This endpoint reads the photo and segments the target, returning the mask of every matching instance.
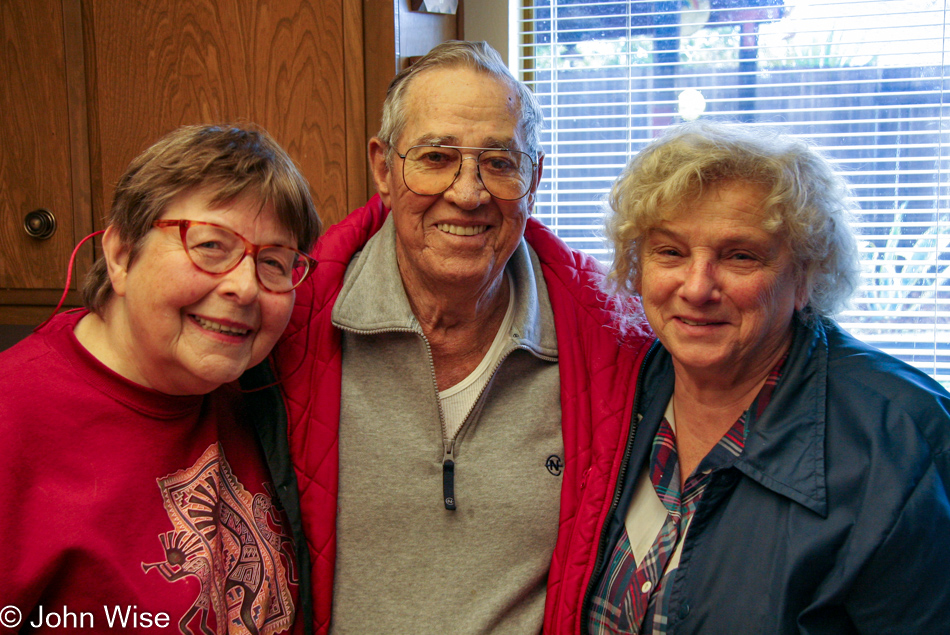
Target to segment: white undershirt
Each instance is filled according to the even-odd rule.
[[[466,417],[474,405],[490,379],[493,371],[504,353],[513,326],[514,284],[511,275],[507,273],[509,288],[509,298],[505,315],[489,350],[476,368],[468,376],[458,383],[438,393],[444,415],[446,440],[450,440],[456,437]]]
[[[641,564],[656,540],[665,523],[668,512],[655,490],[650,475],[652,467],[648,461],[638,478],[635,491],[625,516],[625,526],[633,555],[638,566]],[[678,543],[666,566],[667,572],[677,568],[681,557],[686,534],[693,517],[681,531]],[[675,419],[671,397],[665,412],[665,416],[675,434]]]

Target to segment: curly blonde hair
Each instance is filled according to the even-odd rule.
[[[766,218],[765,229],[785,236],[806,293],[806,314],[831,317],[845,306],[859,283],[860,273],[856,240],[850,223],[855,208],[846,182],[834,172],[832,165],[809,143],[789,136],[744,125],[698,121],[672,127],[633,158],[611,188],[605,231],[615,250],[609,279],[614,291],[636,296],[642,272],[640,260],[642,243],[648,232],[659,224],[669,211],[684,206],[701,197],[710,187],[739,182],[761,186],[767,193],[763,203]]]

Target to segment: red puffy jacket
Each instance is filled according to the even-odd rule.
[[[538,221],[529,219],[524,238],[539,256],[553,311],[558,344],[565,467],[562,485],[559,530],[548,581],[544,631],[548,633],[577,633],[580,601],[589,576],[600,528],[596,525],[616,485],[610,471],[620,460],[628,433],[636,376],[652,338],[638,304],[627,304],[627,328],[620,335],[618,314],[599,289],[604,267],[589,256],[572,250]],[[341,387],[341,332],[331,324],[331,314],[350,260],[382,225],[389,211],[375,195],[367,204],[327,231],[314,250],[318,265],[313,277],[298,289],[293,317],[274,357],[287,408],[291,458],[298,483],[303,524],[311,561],[315,632],[327,633],[330,623],[336,543],[335,532],[338,478],[338,434]],[[562,580],[564,568],[587,573]]]

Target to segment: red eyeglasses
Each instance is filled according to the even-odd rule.
[[[257,279],[265,290],[275,293],[287,293],[301,284],[315,268],[316,261],[306,254],[293,248],[277,245],[256,245],[232,230],[212,223],[180,219],[154,221],[153,226],[157,228],[178,227],[183,246],[192,263],[201,270],[213,274],[225,274],[236,268],[248,254],[254,258]]]

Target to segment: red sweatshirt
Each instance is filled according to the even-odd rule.
[[[15,631],[14,624],[40,631],[135,632],[241,632],[279,633],[291,630],[297,604],[297,578],[283,513],[273,503],[268,472],[251,425],[238,417],[240,393],[227,386],[205,396],[169,396],[130,382],[103,366],[82,347],[72,332],[82,314],[65,314],[0,356],[0,571],[0,630]]]

